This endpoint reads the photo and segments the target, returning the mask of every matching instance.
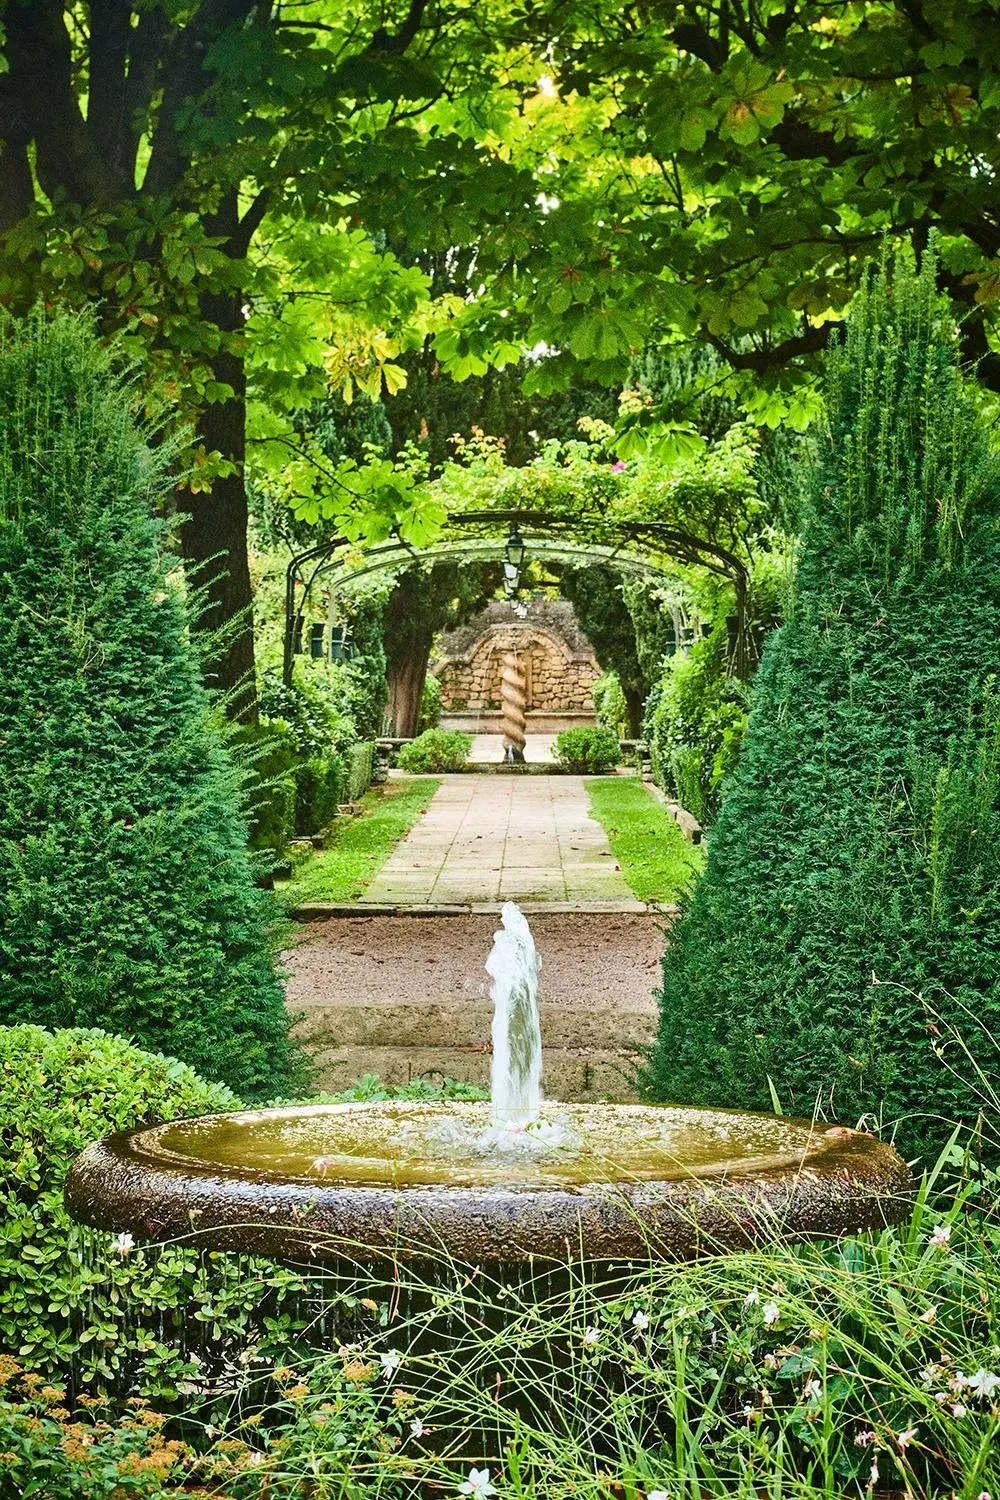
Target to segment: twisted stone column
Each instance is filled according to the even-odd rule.
[[[505,762],[524,762],[527,693],[525,674],[523,667],[515,654],[510,652],[504,655],[501,679],[501,703],[502,719],[501,726]]]

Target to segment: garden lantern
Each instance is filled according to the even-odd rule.
[[[526,553],[525,543],[519,532],[515,522],[512,526],[505,545],[503,566],[504,576],[504,588],[506,596],[511,599],[515,598],[520,582],[520,576]]]

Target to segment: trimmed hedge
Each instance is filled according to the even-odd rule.
[[[728,672],[726,621],[719,621],[709,636],[697,640],[689,650],[667,657],[657,693],[647,709],[647,734],[654,778],[706,827],[714,821],[720,805],[722,786],[737,760],[746,723],[746,687]]]
[[[243,785],[202,682],[184,598],[168,577],[177,564],[164,555],[163,525],[152,518],[153,502],[168,488],[167,455],[151,451],[131,414],[131,395],[87,318],[34,313],[24,323],[3,323],[0,342],[0,736],[0,1022],[37,1021],[56,1026],[100,1023],[166,1050],[251,1095],[272,1092],[288,1078],[294,1057],[272,947],[275,906],[257,884],[248,853]]]
[[[250,1339],[261,1335],[260,1303],[271,1298],[268,1346],[276,1355],[293,1342],[297,1326],[292,1299],[302,1280],[272,1264],[174,1246],[120,1254],[113,1236],[77,1226],[68,1216],[63,1200],[64,1182],[75,1157],[90,1143],[115,1130],[238,1107],[240,1101],[224,1086],[207,1082],[178,1060],[144,1051],[103,1031],[74,1029],[51,1032],[29,1025],[0,1029],[0,1344],[35,1371],[68,1378],[74,1387],[171,1398],[192,1387],[202,1373],[194,1355],[201,1331],[220,1356],[237,1356]]]
[[[1000,670],[1000,476],[973,399],[958,369],[951,307],[937,293],[929,254],[918,273],[909,255],[875,274],[854,300],[845,338],[828,359],[828,432],[814,481],[791,615],[765,648],[741,760],[730,777],[704,875],[686,917],[675,927],[664,963],[660,1029],[648,1083],[656,1097],[684,1102],[769,1108],[772,1081],[786,1110],[809,1113],[818,1098],[826,1112],[852,1123],[865,1115],[901,1122],[904,1145],[931,1149],[977,1110],[966,1057],[954,1048],[947,1067],[939,1054],[953,1028],[975,1043],[979,1027],[1000,1035],[1000,712],[994,682]]]
[[[460,771],[467,761],[471,745],[471,736],[458,731],[448,731],[440,729],[429,729],[401,747],[398,756],[398,764],[401,769],[413,773]]]
[[[346,801],[357,803],[372,784],[376,744],[371,741],[360,741],[352,745],[347,753],[346,782]]]
[[[619,764],[621,757],[621,747],[615,734],[609,728],[582,726],[561,732],[556,737],[554,751],[556,761],[569,771],[579,773],[602,773],[612,770]]]

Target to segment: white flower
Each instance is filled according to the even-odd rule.
[[[815,1397],[819,1399],[822,1395],[822,1385],[819,1379],[813,1378],[806,1382],[804,1389],[804,1397],[809,1398]]]
[[[321,1155],[313,1159],[313,1168],[324,1176],[335,1163],[335,1158]]]
[[[122,1232],[117,1235],[113,1243],[114,1248],[117,1254],[122,1257],[128,1256],[135,1247],[135,1242],[133,1236],[128,1232]]]
[[[760,1300],[760,1294],[758,1288],[753,1288],[747,1293],[743,1304],[745,1308],[758,1304]]]
[[[411,1421],[409,1431],[412,1438],[419,1438],[423,1436],[427,1430],[420,1418],[416,1418]]]
[[[960,1384],[982,1399],[987,1400],[991,1398],[1000,1386],[1000,1376],[980,1368],[971,1376],[959,1375],[958,1379]]]
[[[872,1488],[879,1481],[879,1470],[877,1460],[872,1463],[869,1476],[868,1484],[867,1488]]]
[[[599,1341],[600,1335],[600,1330],[595,1327],[590,1327],[585,1332],[583,1336],[582,1341],[585,1346],[593,1346]]]
[[[670,1500],[670,1496],[667,1490],[649,1490],[646,1496],[646,1500]]]
[[[928,1239],[928,1243],[932,1248],[943,1251],[947,1251],[950,1247],[951,1229],[951,1225],[938,1225]]]
[[[487,1467],[482,1470],[471,1467],[468,1480],[458,1486],[458,1494],[473,1497],[473,1500],[484,1500],[488,1497],[499,1493],[490,1481],[490,1471]]]
[[[919,1322],[930,1325],[936,1322],[938,1307],[937,1305],[931,1305],[924,1313],[920,1315]]]
[[[402,1362],[402,1356],[395,1348],[379,1355],[382,1375],[387,1381],[392,1378]]]
[[[896,1435],[896,1445],[901,1451],[906,1449],[916,1435],[918,1429],[915,1426],[901,1431]]]
[[[968,1409],[963,1403],[954,1403],[951,1408],[951,1412],[953,1416],[960,1419],[964,1417],[968,1414]]]
[[[771,1326],[775,1324],[780,1320],[781,1314],[778,1305],[775,1301],[771,1300],[764,1304],[762,1311],[765,1325]]]
[[[632,1320],[633,1326],[640,1332],[648,1329],[650,1321],[649,1316],[640,1309],[635,1314]]]
[[[863,1448],[869,1446],[875,1439],[876,1435],[873,1430],[868,1429],[862,1431],[856,1436],[855,1441],[856,1445]]]

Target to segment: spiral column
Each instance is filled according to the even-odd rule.
[[[516,654],[509,652],[504,655],[501,677],[501,726],[505,762],[523,762],[526,737],[526,707],[527,697],[525,672]]]

